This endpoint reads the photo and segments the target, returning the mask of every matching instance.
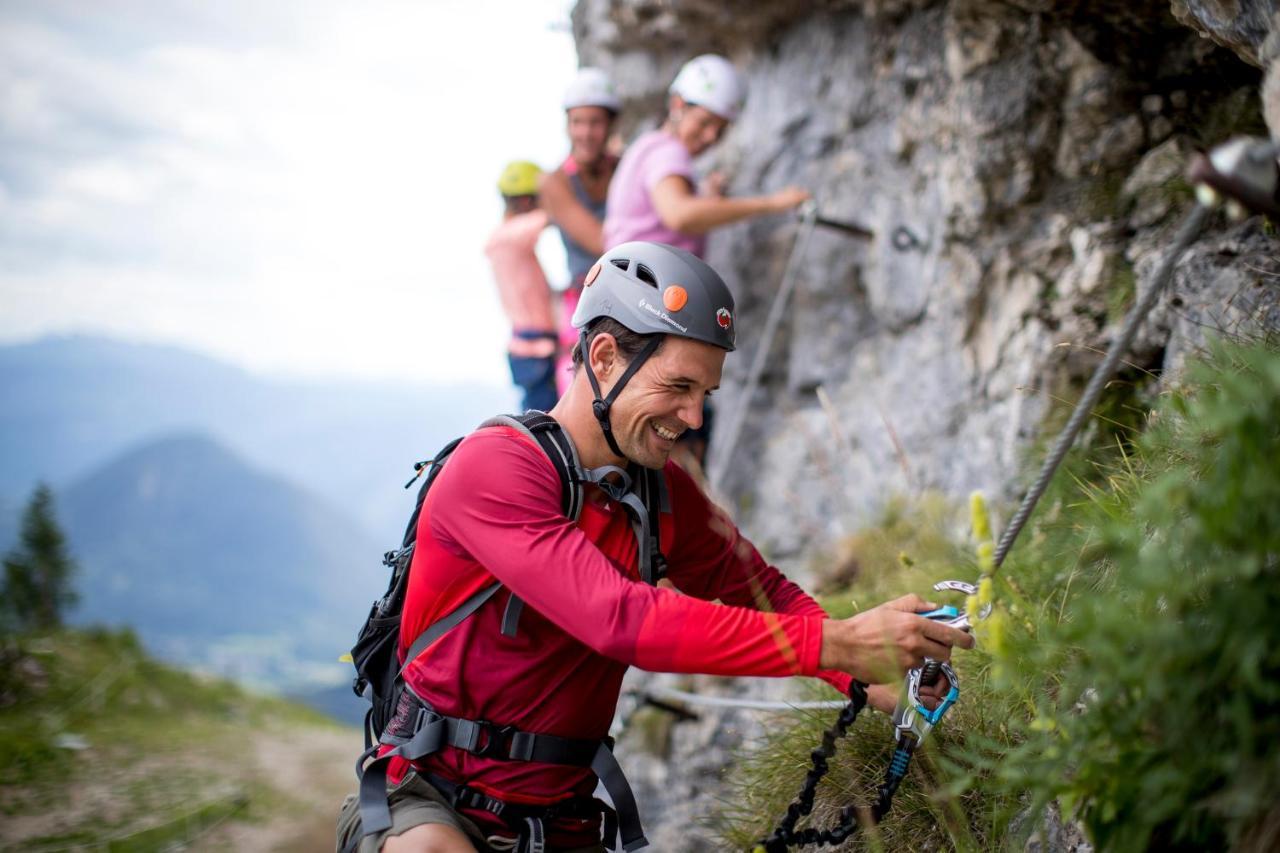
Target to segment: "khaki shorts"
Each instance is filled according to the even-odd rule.
[[[500,853],[514,849],[509,838],[498,836],[486,837],[473,821],[455,811],[440,792],[411,769],[397,785],[389,786],[388,795],[392,824],[388,830],[362,838],[356,853],[378,853],[387,837],[400,835],[417,826],[427,824],[442,824],[453,828],[464,834],[481,853]],[[352,793],[344,801],[338,818],[336,852],[341,853],[361,831],[358,796]],[[607,853],[602,844],[570,849],[558,848],[554,853]]]

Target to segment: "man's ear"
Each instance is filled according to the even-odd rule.
[[[607,332],[601,332],[593,337],[588,352],[591,367],[599,382],[604,383],[610,376],[615,366],[619,361],[619,350],[616,338]]]

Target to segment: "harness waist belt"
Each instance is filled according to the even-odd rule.
[[[559,336],[558,332],[550,330],[528,329],[522,328],[520,329],[513,329],[512,334],[515,338],[532,341],[537,340],[559,340]]]
[[[378,743],[362,754],[357,764],[362,832],[366,835],[390,829],[391,819],[386,790],[386,774],[391,758],[401,757],[411,762],[424,758],[449,746],[492,759],[526,761],[591,768],[605,788],[617,812],[617,823],[623,850],[630,852],[648,844],[643,832],[634,795],[612,751],[613,740],[607,737],[599,740],[575,739],[526,732],[489,722],[450,717],[437,713],[405,686],[393,717]],[[375,755],[383,744],[393,748],[381,755]]]

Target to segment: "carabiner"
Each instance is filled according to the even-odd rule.
[[[912,737],[917,744],[923,741],[960,697],[959,680],[949,663],[928,661],[938,664],[942,675],[948,679],[949,691],[932,711],[924,705],[919,694],[923,668],[915,668],[909,671],[906,678],[906,696],[900,700],[894,714],[895,740],[900,740],[905,736]]]

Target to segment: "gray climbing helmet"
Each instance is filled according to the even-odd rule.
[[[668,334],[691,338],[732,352],[735,346],[734,304],[732,295],[718,274],[707,264],[688,252],[665,244],[637,241],[622,244],[605,253],[586,275],[581,296],[572,323],[583,335],[583,365],[594,395],[592,409],[611,451],[618,457],[625,457],[611,431],[610,408],[625,386]],[[585,329],[593,320],[609,317],[635,333],[653,336],[632,360],[607,396],[603,395],[586,353]]]
[[[705,262],[686,251],[661,243],[634,241],[619,245],[604,254],[586,276],[583,291],[571,322],[580,331],[596,318],[609,317],[637,334],[671,334],[702,341],[729,351],[735,348],[734,298],[719,275]]]

